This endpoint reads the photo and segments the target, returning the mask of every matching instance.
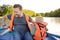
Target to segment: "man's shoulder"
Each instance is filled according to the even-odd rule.
[[[9,19],[11,19],[11,15],[13,14],[8,14],[7,17]]]
[[[13,14],[9,14],[6,16],[11,15]]]

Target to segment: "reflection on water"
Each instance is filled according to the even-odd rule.
[[[56,17],[52,19],[53,21],[54,22],[58,24],[60,24],[60,17]]]
[[[60,35],[60,18],[56,17],[44,17],[44,21],[46,21],[48,23],[47,28],[48,28],[48,32],[55,34]]]

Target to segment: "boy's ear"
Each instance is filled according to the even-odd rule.
[[[44,21],[44,25],[47,25],[49,23],[45,22]]]

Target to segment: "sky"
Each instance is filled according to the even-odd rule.
[[[0,5],[7,4],[5,5],[10,4],[8,5],[20,4],[23,6],[23,9],[27,9],[32,10],[38,13],[43,12],[51,12],[49,11],[54,10],[60,8],[60,0],[0,0]]]

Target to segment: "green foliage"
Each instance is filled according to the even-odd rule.
[[[0,7],[0,16],[2,16],[6,14],[8,9],[7,10],[7,6],[5,5],[1,6]]]
[[[32,17],[35,17],[37,15],[32,15]]]
[[[13,7],[11,5],[7,5],[8,8],[6,9],[8,9],[7,14],[12,14],[13,11]]]
[[[36,16],[40,16],[40,14],[38,13],[36,13]]]
[[[54,11],[43,13],[39,13],[41,16],[46,17],[60,17],[60,8],[58,9],[57,9]]]
[[[51,17],[60,17],[60,8],[58,9],[57,9],[54,11],[43,13],[35,13],[34,11],[25,9],[22,11],[26,14],[28,14],[28,15],[33,17],[38,16]],[[11,14],[13,11],[13,7],[10,5],[3,5],[1,6],[0,7],[0,16],[3,16],[7,14]]]
[[[0,6],[0,16],[4,16],[5,15],[13,12],[13,7],[10,5],[2,5],[4,6]]]
[[[23,11],[24,13],[29,15],[30,16],[34,17],[35,16],[35,12],[31,10],[28,10],[24,9]]]
[[[46,16],[44,14],[46,13],[40,13],[40,16]]]
[[[60,9],[57,9],[57,10],[49,12],[44,14],[46,18],[47,17],[60,17]]]

